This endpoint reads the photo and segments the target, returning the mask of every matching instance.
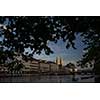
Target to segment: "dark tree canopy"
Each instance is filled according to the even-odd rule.
[[[75,35],[70,26],[66,21],[66,17],[53,17],[47,16],[49,17],[43,16],[39,17],[30,17],[18,16],[20,17],[15,16],[11,17],[10,16],[6,17],[2,17],[0,18],[1,28],[0,36],[1,36],[3,40],[0,43],[0,51],[7,52],[8,55],[8,52],[12,52],[12,56],[14,53],[15,52],[20,53],[22,54],[25,50],[25,48],[31,48],[32,52],[33,50],[32,54],[36,53],[39,54],[40,54],[43,49],[47,55],[54,52],[48,47],[48,42],[51,41],[52,41],[56,43],[61,37],[66,43],[66,48],[70,47],[68,46],[73,46],[71,47],[75,48],[74,45]],[[73,18],[73,21],[75,21],[75,18]],[[69,16],[68,19],[69,21]],[[10,55],[11,57],[11,54]],[[6,56],[7,58],[7,55]]]

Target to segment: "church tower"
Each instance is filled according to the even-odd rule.
[[[56,59],[56,63],[57,65],[61,65],[62,67],[63,63],[63,59],[61,57],[57,57]]]
[[[59,69],[59,71],[63,71],[64,69],[63,65],[64,63],[62,58],[61,57],[57,57],[56,60],[56,64],[58,65]]]
[[[60,63],[59,57],[56,57],[56,64],[59,65]]]
[[[60,56],[60,64],[62,67],[63,63],[63,60]]]

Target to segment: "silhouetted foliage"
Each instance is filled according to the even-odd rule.
[[[50,16],[46,17],[47,16],[35,17],[28,17],[21,16],[17,17],[1,17],[0,19],[1,27],[1,31],[0,36],[2,37],[2,41],[0,43],[0,48],[3,48],[3,52],[6,48],[7,52],[11,51],[12,52],[16,52],[22,54],[25,50],[25,48],[30,48],[32,50],[32,54],[36,53],[39,54],[40,54],[43,49],[47,55],[54,52],[48,47],[48,42],[51,41],[57,43],[57,41],[61,38],[67,43],[66,46],[66,48],[68,48],[72,45],[73,48],[75,48],[74,45],[75,35],[72,31],[71,28],[68,23],[65,23],[66,19],[64,22],[65,17],[54,17]],[[10,55],[11,57],[11,54]]]
[[[13,75],[13,72],[16,73],[20,72],[23,67],[25,67],[22,63],[17,60],[15,61],[13,61],[7,64],[6,67],[8,68],[8,72],[12,73]]]
[[[68,63],[65,67],[71,68],[75,68],[75,64],[71,63]]]

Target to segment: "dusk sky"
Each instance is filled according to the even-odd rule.
[[[45,54],[43,51],[42,54],[38,55],[36,54],[35,53],[34,58],[47,60],[50,61],[55,61],[56,57],[60,57],[64,60],[64,64],[66,64],[70,62],[74,63],[80,59],[82,57],[83,53],[83,48],[84,46],[82,42],[81,43],[82,38],[78,35],[75,41],[76,45],[74,46],[78,49],[74,49],[72,48],[66,49],[66,44],[65,46],[66,42],[65,44],[62,40],[59,40],[57,44],[56,44],[52,42],[49,43],[49,47],[51,47],[51,48],[54,52],[54,53],[49,55],[45,55]]]

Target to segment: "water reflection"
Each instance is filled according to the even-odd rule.
[[[79,79],[80,78],[76,76],[78,75],[72,75],[72,80],[73,82],[77,82]]]
[[[98,81],[96,77],[96,80],[95,77],[92,75],[40,75],[42,76],[38,75],[25,75],[27,76],[13,77],[0,77],[0,82],[1,82],[5,83],[3,82],[9,83],[7,82],[11,83],[9,82],[13,83],[17,83],[15,82],[21,83],[19,82],[24,83],[76,83],[79,82],[79,83],[83,82],[81,83],[85,82],[85,83],[89,82],[90,83]],[[99,83],[100,81],[100,76],[99,78]]]

